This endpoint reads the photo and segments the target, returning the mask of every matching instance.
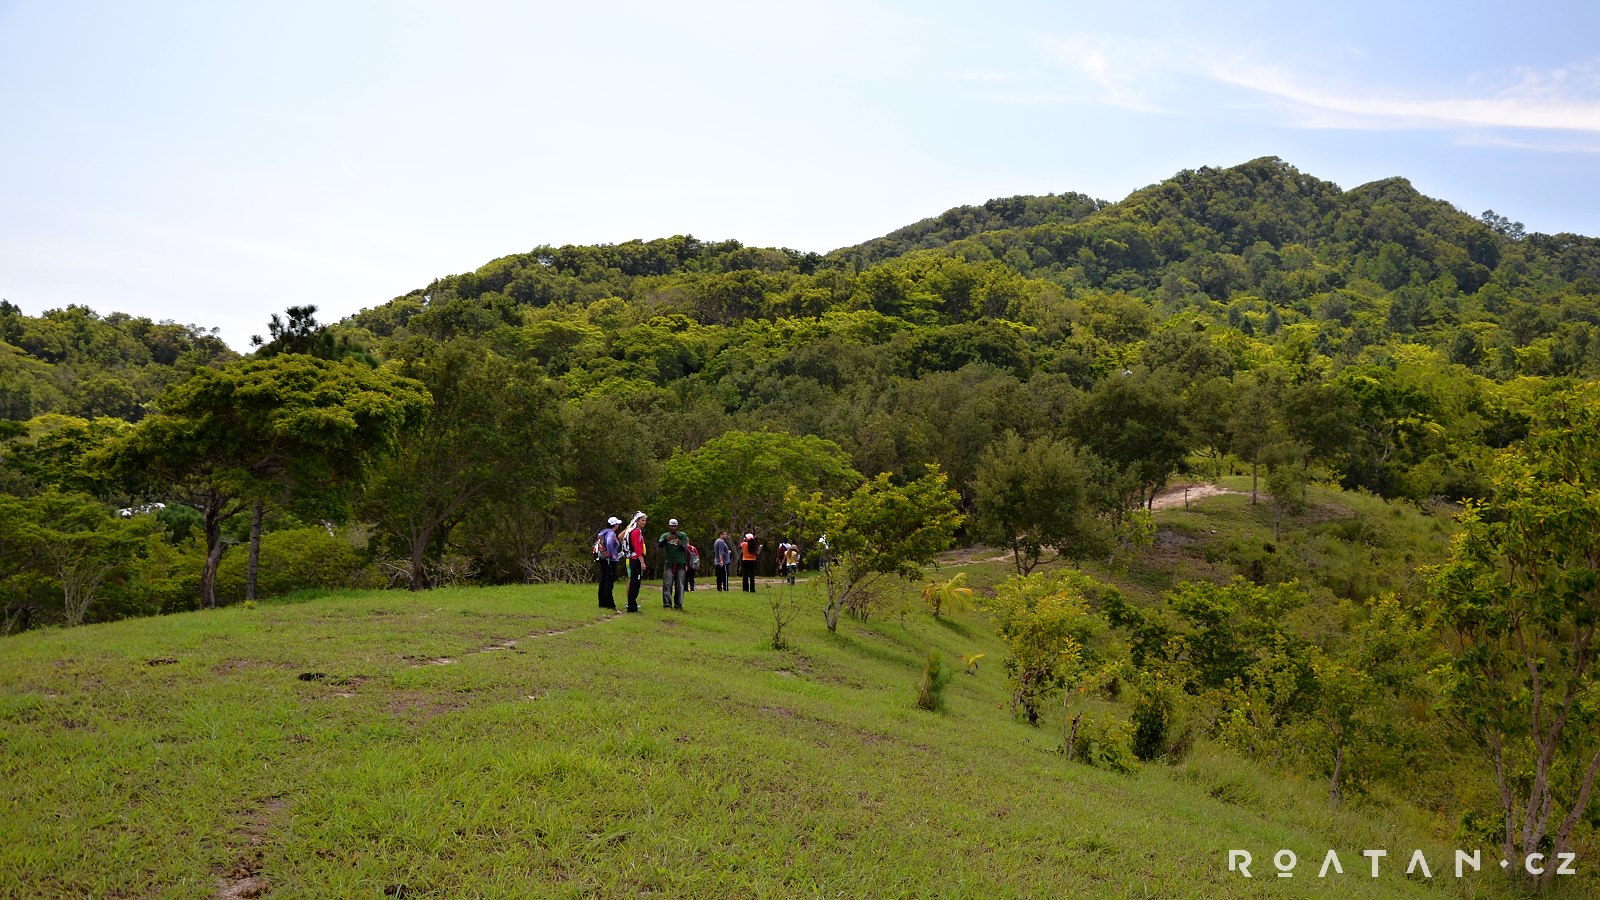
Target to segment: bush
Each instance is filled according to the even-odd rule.
[[[1139,687],[1133,700],[1132,719],[1132,753],[1142,761],[1152,761],[1157,759],[1180,760],[1187,755],[1192,746],[1195,735],[1192,719],[1185,715],[1186,697],[1176,686],[1164,681],[1147,678]]]
[[[200,578],[206,552],[196,534],[178,545],[171,544],[165,536],[151,542],[146,555],[135,564],[132,576],[124,586],[113,594],[104,612],[105,619],[144,615],[163,614],[199,609],[200,604]]]
[[[1132,751],[1135,757],[1143,761],[1152,761],[1165,755],[1168,729],[1172,711],[1172,699],[1168,693],[1152,685],[1144,685],[1135,697],[1132,710],[1133,731],[1132,740]]]
[[[170,542],[174,544],[182,544],[192,535],[201,535],[204,521],[202,514],[190,507],[179,504],[169,504],[154,513],[155,518],[166,530]]]
[[[1086,716],[1073,734],[1070,758],[1094,767],[1122,773],[1130,773],[1135,765],[1135,758],[1131,748],[1133,728],[1129,723],[1106,717]]]
[[[257,587],[257,598],[272,597],[307,588],[324,587],[350,588],[382,586],[364,553],[343,538],[330,534],[325,528],[313,526],[267,533],[262,536]],[[224,557],[218,571],[217,597],[235,601],[244,599],[248,555],[245,547],[238,547]]]
[[[918,690],[916,704],[918,708],[933,712],[943,711],[945,704],[942,692],[954,673],[945,668],[941,656],[935,651],[929,650],[926,657],[924,671]]]

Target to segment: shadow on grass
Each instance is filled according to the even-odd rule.
[[[838,647],[876,660],[902,666],[912,666],[917,664],[913,657],[904,653],[899,653],[889,648],[865,642],[841,631],[831,633],[829,639]],[[877,632],[871,632],[875,636],[883,636]]]
[[[971,639],[975,636],[972,628],[965,624],[954,620],[946,616],[939,616],[932,620],[944,629],[964,638]]]
[[[360,594],[371,593],[371,589],[353,589],[309,588],[275,596],[263,598],[257,601],[260,605],[297,605],[310,602]]]

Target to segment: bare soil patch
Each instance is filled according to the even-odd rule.
[[[1191,503],[1205,498],[1228,494],[1241,495],[1245,492],[1231,490],[1215,484],[1205,483],[1190,483],[1177,485],[1159,492],[1151,502],[1150,510],[1159,510],[1183,505],[1187,502]]]
[[[269,881],[261,874],[262,852],[272,820],[287,804],[280,796],[263,799],[258,806],[246,814],[240,826],[233,834],[230,843],[238,846],[238,854],[231,866],[217,874],[214,900],[236,900],[240,898],[253,898],[265,895],[270,888]]]

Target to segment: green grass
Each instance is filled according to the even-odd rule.
[[[1114,582],[1135,595],[1149,599],[1185,580],[1225,581],[1237,575],[1266,584],[1295,579],[1325,596],[1359,600],[1386,592],[1405,592],[1418,587],[1417,566],[1443,561],[1456,526],[1446,514],[1425,512],[1410,504],[1316,486],[1308,488],[1308,508],[1303,514],[1283,517],[1276,531],[1270,497],[1263,493],[1258,504],[1251,505],[1249,476],[1221,478],[1220,485],[1240,493],[1210,497],[1192,504],[1190,508],[1175,507],[1157,512],[1157,543],[1120,568],[1111,569],[1092,563],[1086,567],[1092,574]]]
[[[770,650],[769,590],[805,595],[806,587],[687,594],[685,613],[663,612],[647,589],[641,615],[601,619],[591,587],[514,587],[426,592],[326,592],[279,602],[0,638],[0,896],[209,896],[229,879],[256,872],[281,897],[475,897],[701,896],[722,897],[1356,896],[1499,895],[1499,873],[1459,882],[1447,876],[1451,828],[1405,806],[1327,808],[1323,786],[1264,770],[1206,746],[1180,765],[1148,764],[1125,776],[1066,762],[1057,752],[1059,721],[1034,730],[1006,716],[1001,647],[977,614],[939,623],[923,612],[826,630],[815,598],[789,628],[791,651]],[[927,648],[946,655],[986,652],[975,677],[958,673],[946,690],[947,712],[932,715],[912,707]],[[1257,877],[1247,882],[1225,871],[1228,848],[1251,849]],[[1285,846],[1302,859],[1294,880],[1273,879],[1270,857]],[[1433,883],[1400,875],[1413,847],[1427,848]],[[1328,847],[1339,850],[1347,874],[1319,881],[1314,873]],[[1385,878],[1366,877],[1364,847],[1390,849]]]

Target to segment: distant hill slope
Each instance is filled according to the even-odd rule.
[[[941,248],[957,241],[987,232],[1031,227],[1041,225],[1075,223],[1106,207],[1107,203],[1079,193],[1039,196],[1018,196],[990,200],[980,205],[964,205],[893,231],[886,235],[855,246],[838,249],[828,254],[828,258],[864,267],[916,250]]]
[[[1548,293],[1574,287],[1579,293],[1600,294],[1600,240],[1576,235],[1525,235],[1518,225],[1499,215],[1470,216],[1446,202],[1421,195],[1403,178],[1384,179],[1346,191],[1271,156],[1228,168],[1190,169],[1110,203],[1076,193],[1011,197],[955,208],[865,243],[823,255],[682,236],[612,245],[543,247],[495,260],[474,272],[451,276],[397,299],[398,311],[381,307],[356,316],[354,322],[384,334],[392,320],[452,300],[473,301],[485,315],[504,322],[513,308],[568,302],[588,303],[606,297],[686,301],[704,322],[840,308],[852,294],[850,286],[823,278],[833,271],[850,274],[916,252],[935,252],[971,262],[995,261],[1024,276],[1053,282],[1070,289],[1127,290],[1169,303],[1200,298],[1224,302],[1241,293],[1285,305],[1363,280],[1385,290],[1430,286],[1436,291],[1474,293],[1495,281],[1510,289]],[[809,289],[822,294],[804,303],[773,304],[775,296]],[[454,325],[455,330],[487,327],[487,320]]]

